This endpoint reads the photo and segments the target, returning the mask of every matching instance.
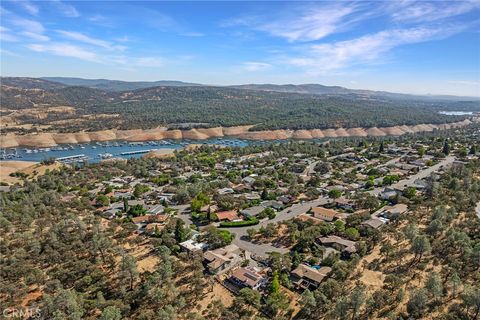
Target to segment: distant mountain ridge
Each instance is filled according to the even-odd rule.
[[[228,86],[230,87],[239,89],[263,91],[268,91],[290,93],[296,93],[320,95],[355,95],[367,97],[381,97],[393,99],[408,99],[431,100],[451,100],[455,101],[462,100],[480,100],[480,97],[468,97],[448,95],[419,95],[370,90],[360,89],[351,89],[339,86],[327,86],[319,84],[301,84],[297,85],[291,84],[278,85],[274,84],[246,84],[244,85],[240,85]]]
[[[354,95],[367,98],[378,97],[405,100],[403,99],[432,100],[464,101],[469,100],[479,101],[480,97],[470,97],[447,95],[419,95],[360,89],[351,89],[339,86],[329,86],[318,84],[284,84],[280,85],[274,84],[249,84],[222,86],[218,85],[209,85],[171,80],[149,81],[129,81],[102,79],[88,79],[72,77],[43,77],[37,78],[65,86],[79,86],[92,88],[107,91],[127,91],[157,87],[188,87],[192,86],[215,87],[223,87],[247,90],[289,93],[294,93],[320,95]],[[34,78],[17,78],[20,79],[36,79]]]
[[[172,81],[168,80],[154,81],[127,81],[103,79],[87,79],[71,77],[41,77],[40,79],[46,80],[52,82],[60,83],[67,86],[80,86],[93,88],[108,91],[128,91],[132,90],[143,89],[160,86],[172,86],[176,87],[189,86],[203,86],[200,84],[183,82],[181,81]]]

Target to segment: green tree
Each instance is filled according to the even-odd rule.
[[[424,147],[422,146],[421,146],[417,148],[417,152],[420,157],[423,158],[424,154],[425,156],[425,152],[426,152]]]
[[[175,226],[175,232],[174,230],[175,239],[177,242],[178,243],[188,240],[190,233],[189,229],[185,227],[184,223],[181,219],[177,219]]]
[[[345,223],[341,220],[337,220],[334,222],[335,228],[335,230],[340,233],[343,233],[345,230]]]
[[[342,194],[343,193],[339,190],[337,189],[333,189],[329,191],[328,194],[329,197],[335,199],[339,198]]]
[[[267,190],[268,189],[264,188],[261,194],[261,199],[263,200],[267,200],[269,199],[269,195]]]
[[[476,147],[477,146],[473,145],[470,147],[469,154],[471,155],[475,155],[476,153]]]
[[[444,143],[443,147],[442,152],[444,155],[449,155],[450,151],[450,146],[447,140],[445,140]]]
[[[380,144],[378,152],[381,153],[383,153],[385,149],[383,140]]]
[[[406,198],[411,199],[414,197],[415,197],[417,191],[415,187],[409,186],[411,187],[407,187],[403,192],[403,194]]]
[[[356,286],[350,296],[350,304],[352,311],[352,318],[350,319],[354,320],[356,318],[359,311],[361,307],[365,301],[365,290],[363,286]]]
[[[358,230],[356,228],[352,227],[345,229],[345,235],[349,238],[353,240],[354,240],[358,239],[360,235]]]
[[[247,234],[250,240],[251,240],[256,236],[257,232],[257,230],[253,228],[249,228],[245,231],[247,231]]]
[[[412,242],[411,249],[414,254],[415,255],[413,260],[412,263],[416,261],[416,260],[420,261],[424,254],[430,252],[431,248],[430,242],[428,238],[424,235],[419,235],[414,238]]]
[[[416,318],[420,318],[424,313],[427,306],[428,298],[427,294],[425,290],[426,289],[418,289],[414,291],[413,291],[408,302],[407,303],[407,310],[410,315]]]
[[[312,318],[313,316],[317,311],[317,303],[314,295],[310,290],[306,289],[301,295],[300,304],[302,308],[301,307],[301,312],[306,316],[302,318]]]
[[[435,299],[436,299],[440,298],[443,294],[443,286],[442,281],[439,275],[435,272],[431,272],[428,277],[426,282],[425,287],[428,293]]]
[[[124,254],[121,261],[120,268],[120,273],[122,277],[128,281],[130,290],[133,290],[135,280],[138,275],[137,264],[136,258],[135,257],[128,254]]]
[[[96,200],[96,204],[100,206],[108,206],[110,203],[110,199],[106,196],[102,194],[101,194],[97,196]]]
[[[462,284],[462,280],[461,279],[456,272],[452,274],[448,280],[448,283],[452,290],[452,294],[453,298],[456,298],[457,296],[458,291]]]
[[[121,320],[122,318],[121,310],[118,308],[114,306],[108,306],[103,310],[101,316],[100,314],[99,320]]]
[[[279,293],[280,291],[280,285],[279,276],[277,271],[275,271],[273,275],[272,280],[270,287],[270,293]]]
[[[480,289],[477,285],[477,287],[467,286],[461,296],[462,299],[464,304],[467,308],[467,313],[472,315],[470,319],[477,320],[480,314]]]

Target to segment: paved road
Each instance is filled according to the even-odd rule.
[[[448,156],[435,165],[419,171],[419,172],[411,176],[407,179],[402,180],[390,186],[390,187],[394,188],[399,187],[410,186],[414,185],[416,180],[423,179],[427,177],[433,173],[439,171],[443,167],[453,163],[455,161],[455,157],[451,156]],[[385,187],[378,187],[368,192],[372,194],[378,196]]]
[[[480,202],[478,202],[476,208],[476,213],[479,219],[480,219]]]
[[[297,204],[295,204],[290,207],[278,212],[275,218],[264,221],[255,226],[236,228],[228,228],[229,231],[235,234],[235,240],[232,242],[242,249],[250,252],[256,255],[267,256],[267,252],[271,252],[274,251],[283,253],[288,252],[288,248],[276,247],[271,244],[255,244],[249,241],[248,240],[247,229],[252,228],[258,229],[262,226],[265,226],[270,223],[276,223],[282,221],[288,220],[308,211],[312,207],[323,205],[328,202],[328,198],[320,197],[318,199]]]
[[[175,205],[177,206],[172,206],[170,207],[177,210],[177,217],[179,218],[185,222],[185,224],[189,225],[193,223],[192,222],[189,207],[190,209],[190,205]]]

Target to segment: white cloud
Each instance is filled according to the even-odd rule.
[[[67,17],[71,17],[73,18],[78,17],[81,15],[80,14],[76,8],[72,5],[61,1],[59,0],[51,0],[51,1],[60,12],[63,15]]]
[[[424,1],[417,2],[411,1],[403,1],[394,3],[392,8],[396,11],[392,14],[392,18],[396,21],[403,22],[429,22],[449,18],[455,16],[464,14],[476,9],[480,8],[480,1],[474,0],[467,1],[463,0],[464,1],[436,1],[432,2]]]
[[[452,26],[448,27],[436,28],[418,27],[406,29],[398,29],[386,30],[373,34],[363,36],[355,39],[324,44],[312,45],[308,47],[305,54],[301,56],[287,59],[287,62],[293,65],[306,68],[310,74],[320,74],[339,69],[360,64],[374,64],[379,62],[382,58],[384,54],[399,46],[433,40],[445,38],[461,30],[461,27]]]
[[[78,32],[74,32],[61,30],[57,30],[58,33],[69,39],[78,41],[92,45],[104,48],[110,50],[115,50],[122,51],[126,49],[126,46],[114,45],[111,42],[100,39],[94,38]]]
[[[44,32],[46,30],[45,29],[41,23],[37,21],[33,20],[15,17],[16,18],[11,19],[11,23],[16,26],[21,28],[25,31],[27,32],[40,34]]]
[[[39,12],[39,8],[31,2],[26,0],[21,1],[15,2],[19,5],[26,11],[30,14],[33,15],[37,15]]]
[[[17,33],[31,39],[38,41],[50,41],[49,37],[44,34],[46,30],[43,25],[39,22],[34,20],[26,19],[15,16],[9,21],[14,25],[23,30]]]
[[[297,57],[287,59],[287,63],[307,69],[309,73],[315,74],[319,74],[359,64],[377,64],[384,54],[399,46],[445,38],[462,30],[462,28],[457,26],[443,27],[416,27],[405,29],[395,29],[382,31],[374,34],[367,35],[351,40],[309,46],[307,54]]]
[[[346,17],[354,11],[353,7],[341,6],[334,6],[332,7],[328,7],[311,9],[297,17],[289,17],[288,21],[282,20],[264,24],[257,27],[260,30],[270,33],[271,35],[286,38],[289,42],[298,41],[307,41],[318,40],[323,38],[338,31]]]
[[[80,47],[66,43],[50,43],[46,44],[31,44],[26,46],[31,50],[37,52],[44,52],[49,53],[60,56],[71,57],[76,58],[87,61],[95,62],[99,62],[99,59],[96,53],[92,52]]]
[[[25,31],[21,33],[21,34],[32,39],[39,41],[49,41],[50,39],[48,36],[38,33],[31,32],[27,31]]]
[[[90,37],[78,32],[74,32],[59,30],[57,30],[58,33],[66,37],[67,38],[78,41],[97,46],[109,49],[112,45],[108,42],[103,40]]]
[[[269,15],[257,16],[247,16],[231,19],[222,23],[221,27],[245,26],[254,30],[265,32],[273,36],[283,38],[290,42],[303,41],[312,41],[319,40],[333,34],[344,31],[355,23],[366,18],[371,15],[376,14],[377,10],[365,10],[365,6],[360,3],[350,3],[345,2],[333,3],[323,2],[325,3],[305,6],[289,6],[282,12]]]
[[[252,72],[258,71],[270,68],[271,66],[271,64],[260,62],[246,62],[242,64],[244,70]]]
[[[0,26],[0,41],[16,42],[20,40],[16,37],[17,36],[11,34],[9,29],[2,26]]]

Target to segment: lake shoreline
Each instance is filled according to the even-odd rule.
[[[13,134],[0,135],[0,148],[33,147],[37,148],[57,146],[63,144],[77,144],[95,142],[104,142],[121,140],[129,142],[138,142],[168,140],[207,140],[213,138],[222,138],[226,137],[250,140],[272,140],[301,139],[305,140],[326,138],[345,137],[398,136],[410,133],[427,132],[463,127],[475,122],[479,122],[480,118],[473,118],[457,122],[442,124],[421,124],[409,126],[405,125],[388,127],[354,128],[343,128],[292,130],[285,129],[258,131],[248,131],[253,125],[230,127],[200,128],[185,130],[176,129],[172,130],[162,127],[152,129],[112,130],[105,130],[93,132],[61,133],[43,132],[45,133],[19,135]]]

